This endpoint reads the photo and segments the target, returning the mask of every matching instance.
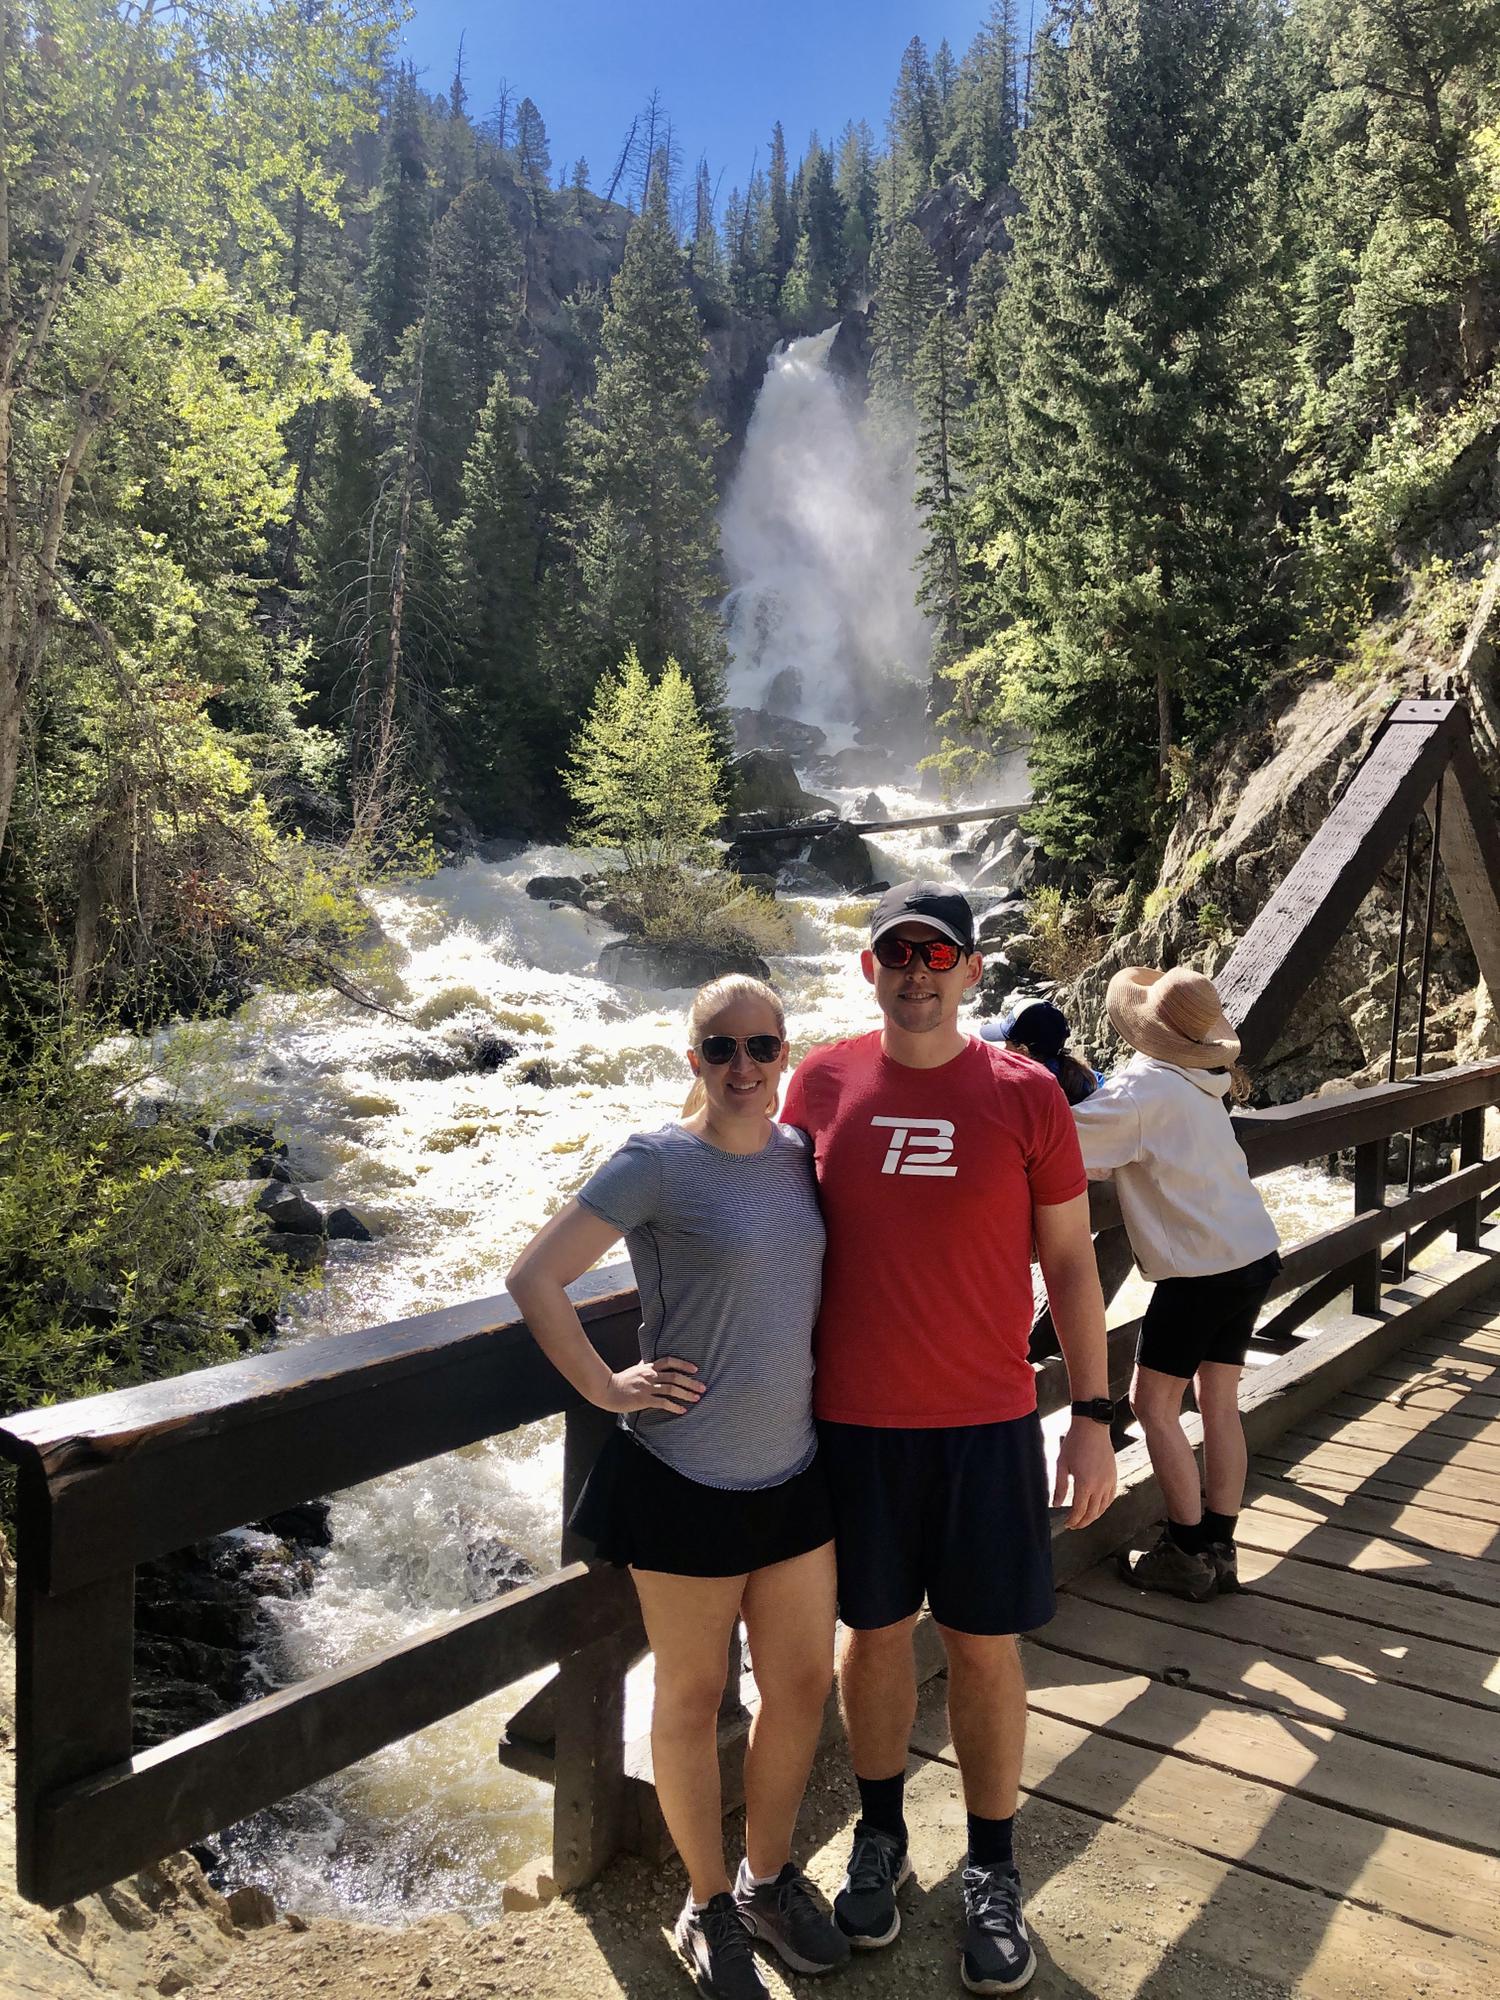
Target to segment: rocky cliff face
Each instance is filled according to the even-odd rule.
[[[1060,996],[1084,1041],[1103,1058],[1116,1054],[1102,1006],[1110,975],[1124,964],[1190,964],[1214,974],[1319,828],[1393,702],[1421,692],[1421,674],[1414,670],[1354,679],[1328,672],[1272,689],[1201,767],[1188,789],[1164,856],[1159,882],[1138,924],[1112,939],[1103,955]],[[1333,1083],[1343,1087],[1384,1078],[1388,1058],[1401,894],[1402,854],[1398,849],[1265,1059],[1255,1066],[1256,1102],[1285,1102]],[[1430,961],[1427,1054],[1440,1065],[1500,1047],[1458,910],[1440,873]],[[1414,1049],[1416,970],[1421,944],[1427,849],[1425,825],[1419,826],[1408,945],[1402,1054],[1407,1074]],[[1491,698],[1487,675],[1465,676],[1455,690],[1477,715],[1476,745],[1494,773],[1482,717]]]
[[[579,209],[570,195],[556,195],[540,223],[534,217],[529,194],[513,182],[501,181],[500,190],[524,254],[522,313],[532,357],[532,394],[539,405],[586,393],[592,381],[594,343],[609,284],[620,266],[632,217],[623,207],[586,194]],[[727,435],[729,459],[738,452],[771,351],[781,336],[775,320],[763,315],[745,316],[722,302],[704,297],[700,291],[697,299],[706,337],[709,380],[705,403]]]

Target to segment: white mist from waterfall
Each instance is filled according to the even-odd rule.
[[[722,547],[732,586],[725,605],[730,651],[730,698],[734,705],[791,715],[844,737],[884,680],[924,681],[928,673],[931,625],[914,600],[922,528],[911,495],[910,444],[890,438],[870,422],[855,393],[827,365],[837,327],[791,343],[773,355],[749,426],[745,448],[721,515]]]

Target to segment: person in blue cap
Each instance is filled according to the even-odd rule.
[[[1101,1076],[1067,1049],[1070,1032],[1064,1013],[1050,1002],[1038,1001],[1007,1012],[998,1022],[986,1023],[980,1030],[986,1040],[1002,1042],[1042,1065],[1057,1079],[1070,1106],[1082,1102],[1099,1087]]]

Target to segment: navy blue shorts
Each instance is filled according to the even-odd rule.
[[[877,1629],[913,1616],[925,1598],[934,1619],[953,1630],[979,1635],[1016,1634],[1048,1623],[1055,1610],[1045,1454],[1039,1417],[1034,1413],[1011,1421],[963,1427],[883,1428],[819,1422],[820,1451],[833,1501],[840,1617],[850,1628]]]

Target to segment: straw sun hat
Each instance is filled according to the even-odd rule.
[[[1118,1034],[1139,1053],[1180,1067],[1209,1069],[1232,1067],[1240,1056],[1240,1042],[1225,1015],[1215,987],[1207,977],[1181,965],[1167,971],[1146,967],[1126,967],[1113,976],[1106,993],[1106,1014]]]

